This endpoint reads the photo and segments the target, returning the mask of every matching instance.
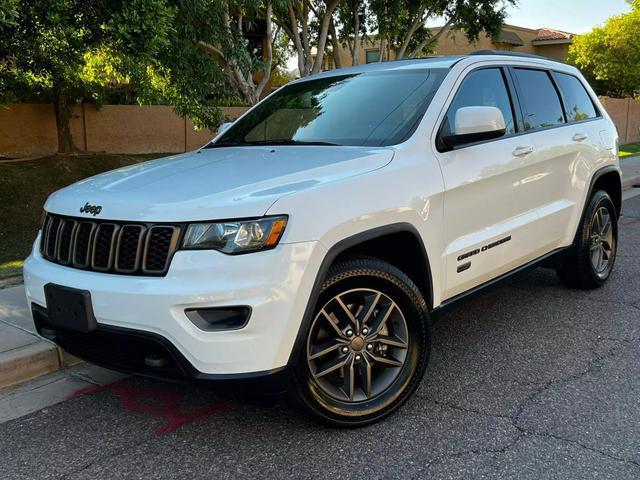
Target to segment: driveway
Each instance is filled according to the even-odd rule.
[[[397,478],[640,479],[640,206],[640,196],[625,201],[620,228],[620,248],[616,272],[605,288],[592,292],[569,290],[560,285],[553,271],[541,269],[518,275],[500,286],[458,306],[435,320],[432,363],[416,395],[394,416],[377,425],[350,431],[331,430],[308,421],[282,402],[267,406],[236,401],[206,390],[129,378],[105,387],[85,387],[66,401],[0,424],[0,469],[3,478],[272,478]]]

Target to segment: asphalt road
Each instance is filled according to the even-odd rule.
[[[69,400],[0,425],[0,475],[3,479],[80,478],[393,478],[640,479],[640,224],[640,196],[625,202],[616,272],[605,288],[591,293],[562,288],[552,271],[540,269],[519,275],[485,294],[454,308],[435,322],[432,363],[415,397],[394,416],[380,424],[352,431],[332,430],[310,422],[282,402],[273,406],[259,406],[226,399],[210,392],[131,378],[105,388],[82,390]]]

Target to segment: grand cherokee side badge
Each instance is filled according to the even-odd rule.
[[[87,202],[84,206],[80,208],[80,212],[83,213],[88,213],[93,215],[94,216],[98,215],[101,211],[102,210],[102,206],[98,205],[91,205]]]

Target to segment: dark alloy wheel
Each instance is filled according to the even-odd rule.
[[[592,218],[589,231],[589,244],[592,266],[596,274],[600,276],[605,275],[609,269],[609,264],[614,261],[615,247],[612,219],[611,215],[606,207],[602,206],[597,209]]]
[[[566,285],[578,288],[591,289],[600,287],[609,279],[614,266],[617,249],[618,230],[617,226],[618,214],[608,194],[603,191],[596,191],[590,200],[578,230],[574,244],[569,252],[562,260],[558,270],[559,277]]]
[[[409,278],[393,266],[375,259],[359,259],[344,262],[332,267],[324,284],[306,339],[305,349],[296,369],[296,395],[303,408],[325,422],[342,426],[361,426],[380,420],[398,408],[415,389],[425,369],[429,351],[427,309],[420,292]]]

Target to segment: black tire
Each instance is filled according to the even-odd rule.
[[[589,289],[595,289],[604,285],[610,276],[614,266],[616,257],[618,237],[617,213],[615,207],[608,194],[601,190],[595,192],[590,199],[578,229],[573,246],[562,259],[557,270],[559,277],[564,284],[572,288]],[[597,219],[596,214],[605,212],[608,216],[610,232],[606,238],[598,224],[603,222]],[[595,247],[599,247],[606,262],[596,267],[598,254]]]
[[[419,290],[409,277],[393,266],[381,260],[367,258],[343,261],[331,267],[323,284],[310,326],[305,335],[305,344],[295,365],[292,391],[294,403],[317,420],[339,427],[360,427],[379,421],[397,410],[415,391],[424,373],[430,353],[430,335],[428,307]],[[346,364],[335,370],[330,370],[336,362]]]

